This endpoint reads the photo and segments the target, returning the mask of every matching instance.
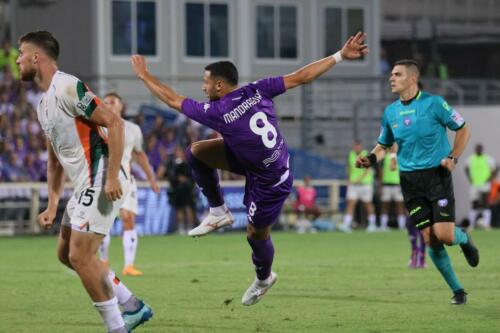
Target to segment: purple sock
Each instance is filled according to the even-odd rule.
[[[221,189],[220,190],[219,179],[216,169],[211,168],[198,159],[193,155],[191,149],[190,145],[186,150],[186,159],[192,170],[192,174],[195,181],[207,199],[210,207],[217,207],[223,205],[224,201]]]
[[[264,240],[257,240],[251,239],[247,237],[248,242],[253,250],[252,256],[252,260],[255,266],[256,273],[258,280],[264,280],[268,278],[271,272],[271,267],[273,262],[274,252],[274,248],[273,243],[270,237]]]
[[[420,233],[416,227],[411,223],[407,223],[407,230],[409,239],[411,244],[412,250],[412,252],[416,252],[418,249],[417,242],[418,238],[418,234]]]
[[[417,229],[418,235],[418,247],[419,257],[421,262],[425,262],[426,250],[426,245],[422,234],[419,229],[418,231]]]

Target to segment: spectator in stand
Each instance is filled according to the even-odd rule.
[[[15,80],[19,80],[19,70],[17,65],[16,60],[19,54],[16,48],[13,48],[9,39],[5,39],[2,43],[2,47],[0,50],[0,68],[8,67],[11,72]]]
[[[174,157],[169,159],[166,163],[162,164],[158,170],[158,174],[157,178],[161,179],[165,177],[169,180],[170,186],[168,191],[169,203],[175,209],[176,215],[176,220],[178,231],[181,235],[185,235],[193,226],[195,213],[193,208],[195,205],[195,188],[191,173],[191,169],[186,161],[184,150],[181,146],[176,146]]]
[[[483,227],[486,229],[491,229],[491,210],[487,202],[489,193],[490,193],[491,181],[495,179],[499,169],[498,165],[493,157],[484,153],[483,145],[479,142],[475,147],[475,151],[467,160],[465,170],[467,177],[471,185],[469,194],[471,202],[471,208],[469,212],[469,228],[473,229],[475,226],[478,213],[482,213],[484,223]]]
[[[303,178],[303,185],[296,187],[296,196],[297,198],[294,204],[294,209],[298,216],[297,226],[297,230],[300,234],[306,231],[314,231],[312,223],[322,214],[319,208],[316,204],[316,200],[317,194],[316,190],[311,184],[311,177],[308,175]]]

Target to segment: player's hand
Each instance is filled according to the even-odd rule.
[[[345,59],[351,60],[359,58],[364,55],[368,54],[368,46],[364,42],[366,34],[362,32],[358,32],[355,36],[351,36],[346,42],[342,48],[341,51],[342,58]]]
[[[47,230],[51,228],[54,222],[54,220],[56,216],[56,211],[50,210],[48,208],[37,216],[37,223],[45,230]]]
[[[123,194],[122,187],[121,189],[121,184],[118,178],[114,178],[112,179],[108,178],[106,181],[105,188],[104,187],[106,198],[110,201],[115,201],[121,198]]]
[[[157,194],[160,193],[160,188],[156,181],[157,180],[152,180],[151,182],[150,180],[150,184],[152,191],[153,189],[153,192]]]
[[[131,58],[131,62],[132,68],[137,76],[141,79],[148,73],[147,65],[147,61],[146,60],[143,56],[139,55],[132,55]]]
[[[441,160],[441,166],[447,169],[451,172],[454,170],[456,165],[455,164],[454,160],[450,158],[445,158]]]
[[[355,166],[358,168],[369,168],[371,165],[371,163],[369,159],[365,156],[358,156],[355,162]]]

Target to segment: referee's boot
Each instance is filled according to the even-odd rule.
[[[467,293],[462,289],[459,290],[455,292],[454,291],[454,295],[451,300],[451,304],[456,305],[465,305],[467,301]]]
[[[471,267],[475,267],[478,266],[479,262],[479,253],[478,249],[472,240],[470,233],[465,229],[462,229],[466,234],[468,238],[468,242],[465,244],[460,244],[460,246],[468,263]]]

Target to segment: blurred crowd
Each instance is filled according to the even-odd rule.
[[[19,74],[15,62],[19,52],[10,46],[10,41],[3,41],[0,52],[0,182],[31,182],[46,181],[47,159],[46,140],[37,119],[36,110],[42,94],[35,84],[19,81]],[[204,139],[217,138],[219,134],[190,120],[180,114],[174,122],[168,121],[159,113],[151,122],[144,114],[140,112],[130,119],[141,127],[144,138],[144,148],[159,180],[169,180],[174,176],[170,174],[171,162],[183,157],[184,149],[191,143]],[[132,170],[137,179],[144,181],[145,177],[138,166],[133,166]],[[221,178],[226,180],[239,178],[229,173],[222,173]]]

